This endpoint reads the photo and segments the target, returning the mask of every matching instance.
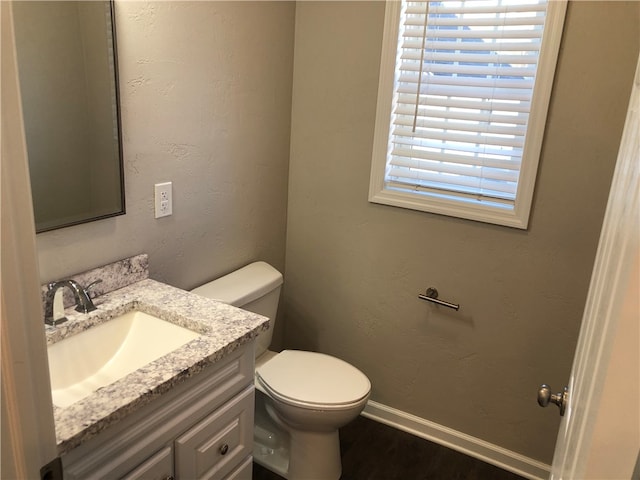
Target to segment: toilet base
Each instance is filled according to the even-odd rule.
[[[262,392],[256,389],[254,427],[254,441],[253,456],[256,463],[273,472],[289,480],[339,480],[341,473],[341,463],[339,434],[338,430],[331,432],[313,432],[301,431],[290,428],[286,430],[273,419],[274,411],[270,415],[267,410],[271,407]]]
[[[285,478],[288,478],[287,471],[288,473],[290,455],[289,446],[289,434],[273,422],[267,413],[264,404],[264,394],[256,389],[255,404],[254,431],[254,437],[253,456],[256,463],[273,472]]]
[[[278,455],[286,455],[288,459],[286,474],[282,474],[270,467],[276,467],[277,455],[270,455],[268,459],[269,464],[268,468],[290,480],[339,480],[341,473],[341,461],[339,435],[338,430],[319,432],[302,431],[282,424],[270,401],[265,401],[261,393],[262,406],[260,416],[267,414],[268,419],[276,430],[282,432],[281,441],[277,445],[281,448],[276,451]],[[264,435],[259,429],[254,431],[254,442],[256,436]],[[264,449],[259,452],[264,454]]]
[[[291,442],[290,449],[290,459],[287,479],[292,480],[339,480],[342,471],[341,462],[339,436],[338,431],[327,433],[292,431],[290,433]]]
[[[254,442],[253,457],[254,462],[260,465],[268,470],[277,474],[284,478],[288,478],[287,472],[288,470],[288,452],[284,452],[281,450],[266,449]]]
[[[294,431],[291,436],[291,446],[290,450],[286,445],[280,445],[274,448],[260,438],[262,432],[257,431],[254,440],[253,456],[256,463],[289,480],[339,480],[341,473],[341,462],[339,446],[339,436],[337,432],[333,434],[314,434],[306,432],[301,433],[298,437]]]
[[[256,463],[273,472],[285,478],[288,478],[289,458],[289,451],[288,444],[281,444],[275,447],[268,444],[271,442],[264,442],[258,430],[262,427],[254,426],[253,458]]]

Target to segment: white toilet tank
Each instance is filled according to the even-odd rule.
[[[270,328],[258,336],[255,354],[256,358],[267,350],[271,342],[283,278],[281,273],[270,265],[262,261],[253,263],[194,289],[190,292],[209,298],[217,300],[268,317],[270,321]]]

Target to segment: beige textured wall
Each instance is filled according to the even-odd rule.
[[[539,460],[550,463],[560,418],[555,411],[539,409],[535,401],[537,386],[544,381],[559,389],[567,382],[624,119],[638,50],[639,2],[575,2],[570,4],[542,155],[530,227],[524,231],[368,203],[367,199],[384,10],[384,2],[301,2],[297,5],[284,308],[287,346],[321,351],[342,357],[367,373],[374,387],[371,399]],[[429,286],[438,287],[442,298],[462,304],[459,312],[435,308],[415,298]]]
[[[263,259],[283,270],[284,263],[295,3],[288,2],[116,2],[116,7],[124,150],[127,215],[37,235],[41,279],[42,283],[142,252],[149,253],[151,277],[181,288],[191,288],[254,260]],[[173,216],[154,220],[153,184],[166,181],[173,181]]]

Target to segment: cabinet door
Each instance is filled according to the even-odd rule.
[[[243,392],[232,399],[212,414],[207,417],[176,440],[175,444],[175,469],[176,477],[180,479],[208,479],[221,480],[236,468],[245,458],[250,456],[252,451],[253,433],[254,392],[252,385]]]
[[[173,479],[173,452],[171,446],[167,446],[152,456],[122,478],[122,480],[166,480]]]

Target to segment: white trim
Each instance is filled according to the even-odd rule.
[[[373,149],[373,158],[370,178],[369,201],[377,203],[393,204],[385,201],[380,197],[384,190],[384,182],[387,154],[389,148],[388,133],[392,102],[388,101],[393,97],[393,91],[395,72],[395,64],[398,41],[399,21],[402,5],[400,1],[387,1],[385,8],[385,19],[383,35],[377,103],[377,110],[374,130]]]
[[[529,479],[536,480],[548,479],[550,471],[550,465],[538,461],[458,431],[399,410],[387,406],[370,400],[362,413],[363,416],[449,448]]]
[[[563,31],[567,5],[567,1],[549,1],[545,23],[543,40],[539,62],[534,90],[531,102],[530,121],[527,128],[527,135],[522,158],[527,160],[522,162],[516,197],[514,216],[522,223],[520,228],[527,229],[535,184],[545,131],[552,90]]]

